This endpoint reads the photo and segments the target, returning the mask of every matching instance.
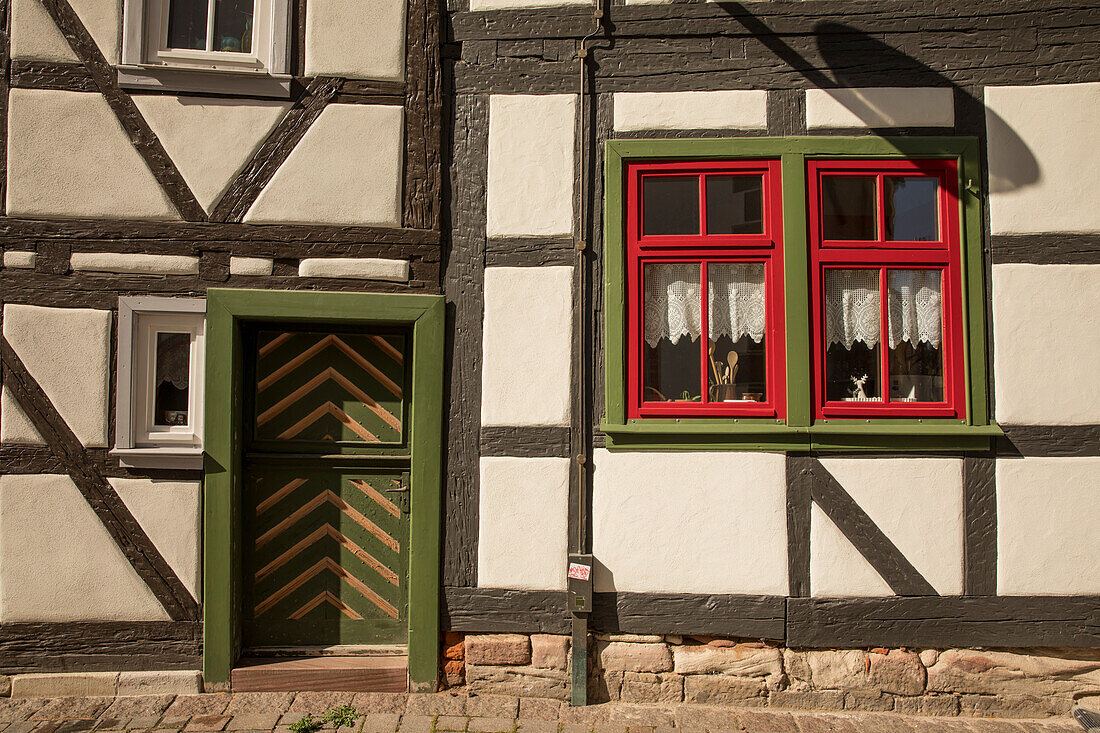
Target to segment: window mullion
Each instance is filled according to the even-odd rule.
[[[881,400],[884,405],[889,403],[889,329],[887,268],[883,266],[880,270],[880,327],[881,331],[880,340],[880,386]]]
[[[711,357],[709,341],[709,318],[708,309],[709,305],[708,264],[707,260],[702,260],[700,264],[701,302],[700,338],[701,358],[701,404],[709,404],[709,370],[711,362]]]
[[[783,263],[786,346],[786,385],[776,385],[776,389],[786,389],[787,399],[786,405],[787,425],[794,427],[808,427],[811,423],[813,399],[811,388],[813,353],[810,325],[811,304],[806,274],[810,272],[806,205],[802,202],[807,201],[807,180],[804,155],[797,153],[781,154],[782,188]],[[819,273],[816,269],[811,276],[816,283]],[[777,202],[771,200],[768,205],[774,207]]]
[[[214,51],[214,36],[215,6],[216,0],[208,0],[207,30],[206,39],[205,50],[209,52]]]

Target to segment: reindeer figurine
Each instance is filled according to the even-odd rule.
[[[859,378],[852,376],[850,379],[855,388],[850,391],[851,397],[855,399],[866,399],[868,398],[864,390],[864,386],[869,377],[869,375],[865,373]]]

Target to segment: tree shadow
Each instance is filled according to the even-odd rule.
[[[1041,170],[1037,160],[1026,144],[1004,119],[967,90],[943,74],[862,30],[841,23],[821,22],[814,25],[812,37],[819,58],[811,58],[791,45],[739,2],[722,1],[715,3],[737,21],[757,40],[809,81],[812,86],[825,90],[848,90],[883,85],[884,78],[897,81],[892,86],[926,86],[952,89],[957,123],[961,120],[972,122],[965,132],[996,141],[998,156],[988,161],[990,193],[1003,193],[1035,184],[1041,179]],[[873,134],[896,134],[896,130],[880,127],[883,113],[870,99],[857,92],[835,95],[835,99],[868,125]]]

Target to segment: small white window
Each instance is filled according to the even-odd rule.
[[[119,80],[124,86],[153,86],[165,88],[209,87],[215,91],[242,92],[241,85],[259,82],[270,77],[281,77],[280,82],[256,93],[275,96],[283,89],[289,91],[289,80],[281,78],[288,71],[288,0],[125,0],[123,49]],[[227,79],[225,72],[238,72]]]
[[[119,301],[118,373],[115,447],[112,452],[124,466],[146,467],[202,468],[202,450],[205,301],[200,299],[148,298],[127,298]]]

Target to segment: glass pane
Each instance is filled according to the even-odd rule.
[[[824,176],[822,180],[821,192],[823,240],[875,240],[877,236],[876,215],[876,179],[872,176]]]
[[[763,234],[763,179],[760,175],[744,176],[708,176],[706,180],[707,234]]]
[[[708,366],[709,400],[717,402],[761,402],[766,400],[766,301],[763,263],[713,263],[708,265]]]
[[[644,273],[644,350],[643,401],[697,401],[701,399],[700,345],[702,304],[700,266],[696,263],[662,264],[645,264]]]
[[[643,180],[643,233],[647,235],[700,234],[699,204],[699,183],[698,176],[645,176]]]
[[[160,426],[183,426],[188,424],[188,402],[190,362],[190,333],[156,333],[156,341],[154,399],[154,424]]]
[[[167,47],[174,49],[184,49],[205,50],[206,44],[208,8],[208,0],[171,0],[169,8]]]
[[[232,52],[251,53],[253,26],[254,0],[214,0],[215,4],[213,50]]]
[[[938,241],[937,208],[937,198],[938,180],[934,178],[886,176],[884,182],[886,241]]]
[[[890,389],[890,399],[900,401],[939,402],[944,401],[942,336],[943,324],[941,270],[889,270],[887,274]]]
[[[881,324],[880,276],[878,269],[827,269],[824,276],[825,292],[826,400],[831,401],[880,401],[879,377]]]

